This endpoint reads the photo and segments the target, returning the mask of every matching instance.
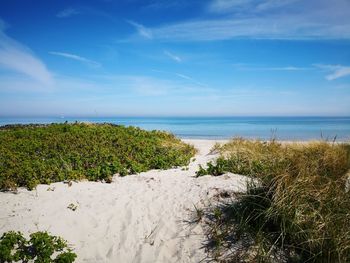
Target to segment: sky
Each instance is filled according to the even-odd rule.
[[[133,0],[70,0],[0,0],[0,116],[89,116],[93,117],[124,116],[350,116],[350,0]]]

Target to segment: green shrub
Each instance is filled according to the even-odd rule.
[[[350,192],[346,188],[346,182],[349,178],[350,161],[349,146],[342,144],[332,144],[325,142],[315,142],[300,144],[282,144],[275,142],[248,141],[236,139],[223,146],[219,150],[221,154],[220,166],[221,172],[229,172],[247,175],[253,178],[252,182],[248,186],[246,193],[236,194],[234,201],[209,209],[207,216],[209,242],[208,247],[214,258],[227,262],[350,262]],[[212,163],[205,172],[216,171]]]
[[[32,233],[29,240],[26,240],[20,232],[9,231],[9,232],[4,233],[0,239],[0,263],[22,262],[49,263],[69,263],[74,262],[77,256],[67,245],[66,241],[59,237],[50,235],[46,232],[40,232]]]
[[[16,125],[4,126],[0,128],[0,189],[7,190],[22,186],[32,189],[39,183],[47,184],[60,181],[86,179],[95,181],[100,180],[110,181],[111,176],[118,173],[122,176],[146,171],[152,169],[165,169],[173,167],[187,165],[195,152],[194,148],[182,142],[171,134],[158,131],[146,131],[133,127],[127,127],[108,124],[91,124],[79,123],[71,124],[66,123],[62,124],[38,125]]]
[[[207,163],[207,167],[206,169],[199,165],[199,169],[196,173],[197,178],[198,177],[200,176],[209,175],[218,176],[224,174],[226,170],[227,171],[229,170],[228,167],[228,160],[220,157],[216,160],[216,163],[210,162]]]

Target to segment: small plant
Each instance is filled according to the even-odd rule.
[[[69,209],[73,211],[75,211],[78,207],[78,206],[72,203],[71,203],[66,207]]]
[[[216,142],[210,151],[209,154],[214,155],[220,152],[222,148],[222,145],[220,143]]]
[[[199,164],[199,169],[200,170],[196,171],[196,177],[204,176],[210,174],[206,171],[208,170],[202,167],[204,166],[200,165]]]
[[[219,157],[216,161],[216,163],[209,162],[207,163],[207,167],[206,169],[199,165],[199,169],[196,173],[197,178],[198,177],[200,176],[209,175],[218,176],[223,174],[228,171],[227,166],[227,160],[224,159]]]
[[[77,256],[68,246],[66,241],[59,237],[50,235],[46,232],[40,232],[32,233],[29,240],[26,240],[20,232],[11,231],[4,233],[0,239],[0,263],[24,262],[45,263],[69,263],[74,262]]]
[[[204,215],[204,210],[200,208],[198,208],[195,204],[194,206],[194,210],[195,208],[194,215],[194,222],[198,223],[199,222],[201,221]]]

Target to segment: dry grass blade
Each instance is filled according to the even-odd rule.
[[[217,171],[217,165],[220,164],[220,173],[228,172],[244,174],[253,178],[255,183],[249,185],[246,193],[237,196],[234,202],[211,208],[206,216],[209,240],[207,246],[211,256],[218,261],[223,262],[350,262],[350,193],[346,186],[349,179],[348,171],[350,167],[350,145],[344,144],[321,142],[281,144],[275,141],[270,142],[250,141],[239,139],[235,139],[218,148],[221,154],[217,164],[210,163],[208,170],[200,173]]]

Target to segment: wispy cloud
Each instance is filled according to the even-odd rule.
[[[301,0],[265,0],[256,5],[256,10],[259,11],[263,11],[267,10],[274,9],[287,6],[292,4],[296,2],[301,2]]]
[[[271,10],[277,9],[283,7],[284,8],[297,2],[301,2],[301,0],[264,0],[260,1],[254,0],[211,0],[208,5],[208,11],[214,13],[234,13],[239,12],[240,14],[249,13],[258,13]]]
[[[143,10],[157,10],[157,11],[171,8],[172,10],[177,9],[182,9],[194,3],[201,1],[202,0],[190,0],[192,1],[184,0],[175,0],[177,1],[171,0],[153,0],[151,1],[143,1],[145,2],[145,6],[143,6]]]
[[[67,18],[78,15],[84,15],[93,16],[102,17],[109,20],[114,23],[116,22],[116,21],[115,17],[111,15],[107,12],[94,8],[96,7],[84,6],[80,5],[73,8],[74,7],[69,7],[61,11],[56,14],[56,17],[61,18]]]
[[[145,38],[150,39],[154,38],[153,37],[152,31],[144,26],[144,25],[138,23],[130,20],[127,20],[127,21],[130,25],[134,26],[138,33],[140,35]]]
[[[183,74],[177,73],[175,73],[175,75],[181,78],[189,81],[197,85],[202,86],[206,86],[206,85],[194,79],[193,78]]]
[[[185,80],[188,82],[190,82],[199,86],[206,87],[207,85],[187,75],[181,73],[171,72],[160,70],[153,69],[152,71],[154,72],[167,74],[168,75],[172,75]]]
[[[130,86],[128,87],[139,95],[144,96],[161,96],[166,95],[170,92],[172,92],[173,86],[163,80],[160,80],[144,76],[131,76],[133,77],[128,77],[127,82],[129,82],[125,85]]]
[[[275,17],[263,18],[240,19],[224,20],[203,20],[181,23],[152,29],[154,38],[164,41],[207,41],[224,40],[237,38],[242,39],[246,38],[263,39],[303,40],[314,39],[350,39],[350,23],[347,25],[323,25],[319,23],[313,24],[307,21],[302,22],[303,17],[294,16],[287,18],[279,16],[273,16]],[[275,21],[281,21],[278,23]]]
[[[233,64],[234,68],[241,70],[258,71],[301,71],[310,70],[313,68],[311,67],[304,67],[290,66],[286,66],[272,67],[262,66],[247,64],[243,64],[237,63],[239,64]]]
[[[59,56],[67,58],[81,62],[89,66],[96,67],[100,67],[101,65],[101,64],[95,61],[73,54],[62,52],[57,52],[51,51],[53,52],[49,52],[50,54]]]
[[[250,0],[211,0],[208,5],[208,11],[215,13],[225,13],[238,12],[243,13],[247,12],[252,13],[257,13],[275,9],[287,6],[302,0],[266,0],[262,1]]]
[[[208,6],[208,10],[211,12],[218,13],[225,13],[230,12],[235,9],[239,8],[239,9],[248,5],[251,4],[252,0],[213,0],[215,1],[211,1]]]
[[[318,114],[323,113],[327,115],[348,112],[348,96],[336,96],[330,103],[312,104],[307,97],[303,98],[293,87],[288,88],[264,86],[260,84],[256,86],[245,85],[233,86],[226,89],[203,87],[184,82],[167,76],[155,77],[144,75],[106,75],[78,77],[69,77],[62,75],[55,75],[55,86],[47,92],[41,92],[39,97],[37,85],[34,81],[27,81],[22,78],[3,78],[0,74],[0,93],[9,90],[14,97],[20,90],[22,95],[14,100],[8,99],[4,96],[0,96],[0,115],[49,115],[53,116],[62,115],[70,116],[85,115],[95,116],[97,111],[100,116],[131,115],[137,116],[144,115],[184,116],[195,115],[209,116],[214,115],[226,116],[239,115],[275,115]],[[12,92],[14,84],[18,92]],[[29,100],[24,94],[31,96]],[[207,105],[216,105],[213,108]],[[33,90],[28,92],[28,87]],[[47,91],[43,88],[39,91]]]
[[[164,50],[164,54],[173,60],[179,63],[182,62],[182,59],[178,56],[166,50]]]
[[[327,71],[330,72],[325,78],[330,81],[333,80],[340,78],[345,77],[350,75],[350,66],[336,65],[329,65],[319,64],[315,64],[315,66],[319,68]]]
[[[61,18],[65,18],[70,17],[75,15],[80,14],[80,11],[76,9],[69,7],[71,8],[67,8],[61,11],[56,14],[56,17]]]
[[[274,67],[266,68],[266,70],[270,70],[283,71],[300,71],[309,70],[312,68],[303,67],[287,66],[285,67]]]
[[[227,6],[235,7],[239,6],[244,7],[244,11],[236,13],[228,14],[223,18],[209,18],[207,17],[158,26],[159,27],[147,28],[139,24],[134,24],[140,34],[147,38],[168,42],[175,41],[206,41],[223,40],[239,38],[268,39],[300,40],[341,39],[350,39],[350,2],[345,0],[318,0],[300,1],[294,0],[280,1],[274,0],[262,1],[238,1],[220,1],[212,2],[212,10],[228,10]]]
[[[46,66],[40,59],[36,57],[30,49],[5,34],[4,27],[0,25],[0,67],[9,70],[29,76],[29,77],[46,85],[52,85],[53,81],[52,75],[46,67]],[[4,24],[0,19],[0,24],[4,25]]]

